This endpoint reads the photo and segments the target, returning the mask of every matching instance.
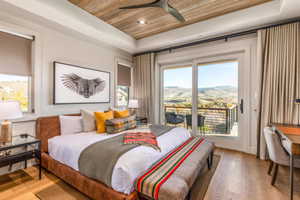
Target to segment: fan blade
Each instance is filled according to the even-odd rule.
[[[132,9],[143,8],[156,7],[160,7],[160,1],[162,0],[158,0],[154,1],[154,2],[141,5],[135,5],[131,6],[121,7],[118,9]]]
[[[185,22],[186,21],[184,17],[178,12],[178,10],[169,5],[168,6],[166,10],[168,13],[175,17],[178,21],[183,22]]]

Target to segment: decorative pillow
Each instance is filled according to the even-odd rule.
[[[95,131],[96,129],[96,122],[95,118],[94,111],[87,110],[83,109],[80,110],[81,113],[83,126],[83,130],[84,132],[88,132]],[[104,112],[101,110],[97,111],[95,112]]]
[[[126,133],[123,138],[123,143],[126,144],[138,144],[152,147],[153,148],[156,150],[161,151],[160,146],[159,148],[158,143],[155,135],[151,132],[133,132],[131,133]]]
[[[124,118],[116,118],[109,120],[106,121],[106,131],[108,134],[112,134],[121,132],[127,130],[133,129],[136,128],[136,124],[137,124],[136,120],[136,116],[134,115]]]
[[[114,118],[123,118],[131,116],[130,115],[129,110],[117,111],[116,109],[114,112]]]
[[[106,126],[105,124],[106,120],[110,120],[114,118],[113,113],[113,111],[109,111],[107,112],[97,112],[93,113],[95,114],[96,121],[97,133],[105,133],[106,131]]]
[[[80,116],[65,116],[61,115],[60,117],[59,115],[60,123],[61,135],[66,135],[75,134],[83,131],[82,124],[82,117]]]

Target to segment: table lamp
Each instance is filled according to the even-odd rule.
[[[130,101],[129,99],[128,108],[132,110],[131,114],[136,114],[136,109],[139,108],[138,102],[139,101],[135,99],[131,99]]]
[[[19,102],[17,101],[0,101],[0,120],[2,121],[0,127],[1,125],[0,139],[0,143],[6,143],[11,142],[12,136],[12,125],[10,121],[7,120],[10,120],[20,118],[23,116],[20,106]]]

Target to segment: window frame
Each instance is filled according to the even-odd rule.
[[[10,74],[0,73],[1,75],[14,76],[25,77],[27,78],[27,82],[28,86],[27,84],[28,89],[27,87],[28,99],[28,104],[27,111],[21,111],[25,114],[28,114],[33,113],[33,86],[32,75],[30,76],[25,76],[13,74]]]
[[[113,100],[115,108],[116,107],[120,107],[124,105],[118,105],[117,91],[118,83],[118,65],[122,65],[126,67],[130,68],[131,78],[131,84],[128,91],[128,101],[133,97],[132,93],[133,89],[133,63],[130,61],[123,59],[118,58],[116,59],[115,70],[115,82],[114,91],[115,89],[114,95],[115,93],[114,102]],[[128,103],[126,106],[127,107]]]

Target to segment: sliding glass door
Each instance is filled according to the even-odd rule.
[[[198,64],[198,107],[197,111],[198,117],[198,126],[199,132],[203,135],[228,136],[238,136],[238,68],[239,64],[238,60],[231,60],[229,61],[222,61],[211,63]]]
[[[192,88],[193,84],[192,78],[192,65],[188,65],[186,66],[174,66],[166,67],[163,71],[163,98],[162,107],[163,111],[162,113],[163,123],[167,125],[185,127],[191,130],[192,128],[192,96],[193,92]]]
[[[215,142],[218,146],[232,149],[243,150],[245,143],[247,140],[248,131],[245,125],[249,119],[248,111],[244,104],[248,102],[249,84],[248,80],[249,74],[249,69],[243,68],[243,53],[221,56],[209,57],[193,61],[193,64],[187,65],[173,65],[163,66],[161,72],[161,84],[162,88],[161,109],[161,122],[167,125],[184,127],[189,129],[194,135],[201,135]]]

